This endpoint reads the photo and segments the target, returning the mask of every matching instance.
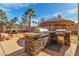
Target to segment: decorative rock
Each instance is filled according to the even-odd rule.
[[[0,41],[10,40],[11,38],[8,34],[2,33],[0,35]]]

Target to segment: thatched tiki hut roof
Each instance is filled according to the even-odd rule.
[[[38,26],[42,26],[55,25],[62,25],[60,26],[65,25],[72,26],[74,23],[74,21],[68,20],[55,20],[51,21],[45,21],[39,24],[41,25]]]
[[[62,28],[67,29],[69,26],[69,28],[73,27],[73,26],[75,22],[70,20],[58,19],[53,19],[55,20],[51,20],[45,21],[39,24],[39,27],[48,27],[49,31],[50,29],[51,28],[56,29],[57,27],[60,28],[64,29]]]

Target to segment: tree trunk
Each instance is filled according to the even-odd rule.
[[[1,29],[1,34],[3,31],[3,29]]]
[[[1,34],[3,31],[3,26],[1,26]]]
[[[31,16],[29,16],[29,33],[31,30]]]

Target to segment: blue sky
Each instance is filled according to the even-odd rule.
[[[77,4],[71,3],[67,4],[69,3],[13,3],[5,4],[7,3],[3,4],[5,3],[1,4],[0,5],[0,9],[3,9],[6,13],[8,17],[9,20],[13,19],[12,18],[17,16],[19,19],[18,23],[19,22],[21,22],[21,18],[23,14],[25,11],[26,10],[31,7],[32,8],[35,10],[36,16],[36,17],[31,20],[34,20],[38,22],[40,18],[45,18],[47,20],[50,18],[56,17],[59,13],[63,18],[69,19],[75,21],[77,21]]]

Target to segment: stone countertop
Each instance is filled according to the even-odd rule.
[[[64,33],[68,32],[66,33],[71,33],[71,31],[49,31],[49,33],[61,32],[66,32]]]
[[[24,33],[24,35],[41,35],[41,33]]]
[[[71,34],[71,31],[49,31],[50,34],[53,33],[57,35],[60,35]]]
[[[24,37],[27,38],[31,38],[34,37],[32,38],[37,37],[41,36],[41,33],[26,33],[22,35],[26,36]]]

